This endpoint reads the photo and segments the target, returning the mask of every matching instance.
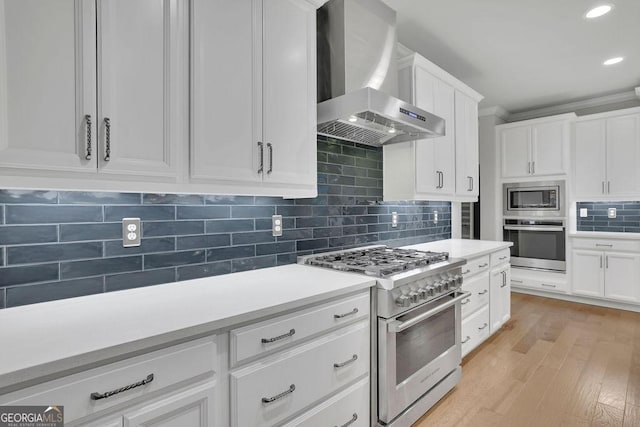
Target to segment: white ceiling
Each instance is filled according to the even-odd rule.
[[[618,0],[601,2],[590,0],[383,0],[397,11],[398,38],[401,43],[426,57],[485,96],[481,107],[501,106],[509,111],[514,112],[631,90],[640,85],[640,0]],[[591,7],[605,3],[615,5],[609,14],[591,20],[584,19],[584,15]],[[616,56],[625,56],[625,61],[607,68],[601,64],[604,60]]]

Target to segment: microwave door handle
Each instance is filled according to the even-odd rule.
[[[396,320],[392,321],[388,323],[388,332],[396,333],[401,332],[421,322],[426,319],[435,315],[447,309],[465,299],[471,296],[471,293],[463,293],[444,304],[437,307],[433,309],[423,313],[409,320],[404,322],[400,322]]]
[[[503,226],[504,230],[514,230],[518,231],[522,230],[527,231],[559,232],[564,231],[565,228],[561,226],[538,226],[540,227],[532,226]]]

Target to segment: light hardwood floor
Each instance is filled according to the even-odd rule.
[[[513,426],[640,426],[640,313],[630,312],[512,293],[512,318],[506,325],[478,348],[464,358],[462,379],[456,387],[412,427],[449,426]]]

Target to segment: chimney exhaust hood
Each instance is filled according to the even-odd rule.
[[[439,117],[416,107],[395,97],[398,91],[396,56],[396,12],[379,0],[330,0],[317,11],[318,84],[317,129],[318,134],[358,143],[376,146],[441,136],[445,135],[445,121]]]

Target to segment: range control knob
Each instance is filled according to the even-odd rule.
[[[462,285],[463,281],[463,278],[461,274],[459,274],[454,277],[457,285]]]
[[[419,300],[419,293],[415,291],[413,291],[408,294],[409,299],[411,303],[417,303]]]
[[[429,295],[429,293],[428,288],[424,287],[417,290],[420,299],[423,300],[427,299]]]
[[[436,290],[434,286],[429,286],[428,285],[427,290],[429,296],[434,296],[436,292]]]
[[[395,300],[396,304],[397,305],[401,307],[408,307],[411,305],[411,301],[409,297],[406,295],[401,295]]]
[[[437,282],[433,284],[433,288],[434,287],[436,293],[441,293],[443,289],[443,284],[441,282]]]
[[[448,279],[448,287],[449,289],[453,289],[456,288],[457,284],[457,283],[456,279],[452,277]]]

